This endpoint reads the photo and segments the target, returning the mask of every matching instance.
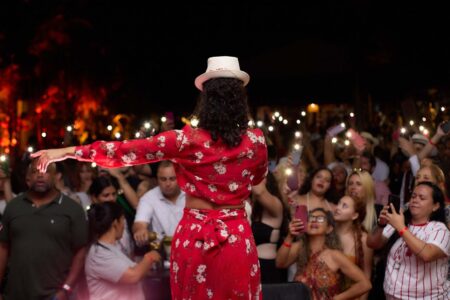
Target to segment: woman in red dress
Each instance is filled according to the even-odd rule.
[[[119,142],[97,141],[89,145],[45,150],[35,153],[32,157],[39,157],[39,169],[44,172],[50,162],[71,158],[83,161],[92,161],[103,167],[111,168],[155,162],[161,160],[171,160],[175,166],[179,185],[186,193],[186,206],[183,217],[179,224],[172,242],[171,265],[171,290],[173,299],[261,299],[260,272],[255,244],[244,208],[244,202],[250,195],[252,186],[261,182],[267,173],[267,149],[263,133],[258,129],[248,129],[248,112],[246,87],[250,75],[240,70],[237,57],[209,57],[207,71],[196,78],[195,85],[202,92],[195,113],[199,120],[197,128],[186,125],[183,129],[166,131],[153,137]]]

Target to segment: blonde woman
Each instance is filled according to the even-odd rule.
[[[363,227],[368,231],[366,232],[371,232],[376,224],[376,220],[377,218],[375,208],[375,189],[374,182],[371,175],[367,171],[361,170],[355,170],[348,176],[346,185],[347,187],[346,194],[353,198],[357,199],[364,202],[366,206],[366,215],[362,223]]]

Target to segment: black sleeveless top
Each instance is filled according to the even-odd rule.
[[[255,241],[256,246],[267,243],[276,244],[278,243],[274,242],[276,243],[270,241],[270,239],[272,232],[272,231],[276,229],[266,224],[259,221],[254,221],[251,226]]]

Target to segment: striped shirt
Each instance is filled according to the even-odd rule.
[[[414,254],[408,247],[401,237],[395,242],[388,255],[384,284],[384,290],[387,296],[402,299],[450,299],[450,282],[447,281],[448,263],[448,257],[450,254],[450,232],[444,224],[440,222],[432,221],[424,225],[408,225],[409,231],[416,237],[425,242],[437,246],[448,256],[431,262],[425,262]],[[392,226],[387,225],[382,233],[385,238],[389,238],[396,231]]]

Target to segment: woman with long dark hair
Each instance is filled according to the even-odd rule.
[[[171,290],[173,299],[261,299],[261,291],[259,267],[256,249],[252,232],[246,217],[244,202],[250,195],[252,186],[259,184],[265,177],[267,170],[267,150],[264,136],[261,130],[248,128],[248,114],[247,95],[245,87],[249,81],[248,74],[240,70],[238,59],[233,56],[209,57],[207,71],[196,78],[195,85],[201,91],[199,101],[195,114],[198,119],[198,127],[187,125],[181,130],[173,130],[165,131],[154,137],[120,142],[97,141],[90,145],[38,151],[32,157],[39,157],[39,167],[43,172],[51,161],[62,160],[68,158],[95,162],[99,165],[110,168],[155,162],[162,160],[170,160],[174,163],[180,188],[186,192],[186,209],[173,238],[171,256]]]
[[[287,278],[286,270],[282,269],[276,268],[275,263],[276,254],[281,242],[287,234],[290,217],[289,209],[284,203],[281,198],[277,183],[273,174],[269,172],[266,179],[252,189],[252,197],[253,201],[251,217],[251,226],[257,248],[259,262],[261,267],[261,284],[286,282]]]
[[[397,212],[392,204],[390,206],[386,205],[381,212],[377,228],[368,236],[367,243],[370,248],[379,249],[385,247],[387,254],[387,261],[384,282],[384,289],[387,299],[402,299],[406,297],[410,299],[448,299],[450,288],[447,278],[448,258],[450,254],[450,232],[445,223],[444,202],[444,196],[441,189],[436,185],[430,182],[421,182],[415,187],[410,200],[408,210]]]
[[[278,267],[286,267],[297,261],[298,266],[297,273],[295,277],[295,281],[301,282],[307,285],[311,291],[312,299],[316,300],[329,299],[353,299],[362,295],[371,289],[370,281],[359,268],[344,255],[341,250],[340,242],[334,230],[335,226],[332,213],[320,207],[310,210],[307,224],[303,225],[299,220],[294,218],[289,225],[289,233],[283,244],[278,251],[276,261]],[[353,282],[351,286],[344,290],[344,276],[350,278]],[[300,236],[298,240],[293,239]],[[305,234],[300,234],[304,230]]]
[[[93,203],[88,210],[89,225],[91,240],[91,246],[85,262],[85,272],[90,298],[92,300],[105,300],[109,299],[126,300],[130,299],[137,300],[144,300],[145,298],[140,281],[147,273],[150,269],[153,263],[160,261],[161,257],[157,251],[151,251],[145,254],[140,262],[136,264],[125,255],[118,246],[118,242],[121,238],[124,232],[125,222],[124,212],[120,206],[114,202]]]

